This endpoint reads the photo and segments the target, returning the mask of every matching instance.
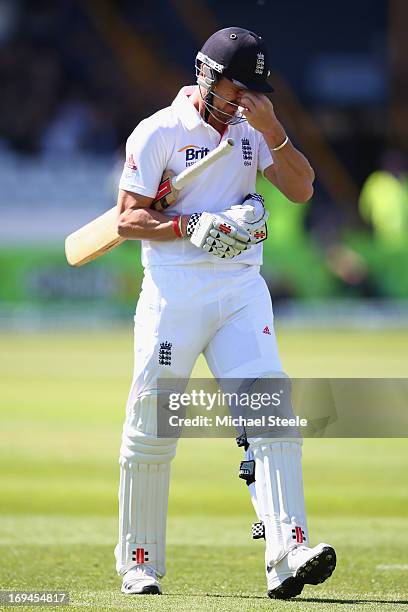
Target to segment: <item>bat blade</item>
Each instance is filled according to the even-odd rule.
[[[115,206],[86,225],[82,227],[68,236],[65,241],[65,252],[68,263],[73,266],[80,266],[93,260],[122,243],[125,239],[119,236],[117,232],[117,208]]]
[[[68,263],[73,266],[81,266],[99,257],[124,242],[125,238],[119,236],[117,232],[117,207],[115,206],[106,212],[71,234],[65,239],[65,252]],[[231,152],[235,142],[231,139],[227,139],[205,157],[183,171],[178,175],[161,183],[155,202],[165,194],[171,192],[171,186],[178,191],[191,182],[205,170],[223,156]]]

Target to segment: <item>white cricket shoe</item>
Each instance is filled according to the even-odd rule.
[[[312,548],[304,546],[299,546],[293,549],[273,568],[267,568],[267,576],[268,594],[270,598],[281,599],[286,599],[300,595],[305,584],[311,584],[315,585],[323,582],[330,577],[334,570],[336,565],[336,554],[334,549],[328,544],[322,543]]]
[[[160,594],[162,593],[160,585],[158,581],[156,571],[151,566],[142,564],[144,565],[137,565],[125,573],[123,580],[121,591],[126,594]]]

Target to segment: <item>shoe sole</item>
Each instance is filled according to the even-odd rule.
[[[160,595],[161,593],[161,591],[158,586],[147,586],[143,588],[142,593],[143,594],[153,594]]]
[[[268,591],[268,596],[273,599],[289,599],[295,597],[301,593],[305,584],[309,584],[316,585],[322,583],[331,576],[336,566],[336,553],[332,547],[326,546],[319,553],[310,559],[304,564],[298,568],[295,577],[288,578],[278,587],[272,590]]]
[[[301,593],[303,589],[304,584],[301,580],[296,577],[288,577],[282,584],[276,588],[268,591],[268,596],[272,599],[289,599],[295,597]]]
[[[305,584],[309,584],[316,585],[322,583],[331,576],[336,566],[336,554],[333,548],[329,546],[322,549],[319,553],[310,559],[296,571],[296,578]]]
[[[126,595],[142,595],[146,594],[157,595],[161,595],[162,593],[159,587],[154,585],[150,585],[152,586],[147,586],[143,587],[141,591],[122,590],[122,592]]]

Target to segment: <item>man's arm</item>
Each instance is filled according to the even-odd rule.
[[[271,150],[282,145],[286,138],[286,134],[283,127],[276,117],[272,103],[265,95],[253,92],[245,92],[239,101],[246,109],[245,114],[249,123],[256,129],[261,132],[271,152],[274,163],[265,169],[264,176],[272,183],[289,199],[294,202],[303,203],[307,202],[313,194],[313,183],[315,176],[314,172],[305,156],[293,146],[290,141],[277,151]]]
[[[117,207],[118,216],[117,231],[120,237],[124,239],[140,239],[164,241],[179,238],[188,238],[197,247],[220,258],[232,258],[238,255],[251,246],[251,235],[249,231],[234,219],[222,214],[201,213],[192,215],[192,227],[187,231],[190,215],[176,216],[170,219],[162,213],[149,208],[153,202],[153,198],[120,189]],[[193,220],[194,216],[199,218]]]
[[[118,214],[118,224],[117,229],[119,236],[126,239],[135,240],[139,239],[163,241],[177,239],[173,224],[173,219],[160,212],[154,210],[150,208],[154,198],[152,198],[121,189],[120,188],[117,202]],[[188,216],[182,216],[182,227],[183,235],[185,235],[185,228]]]
[[[274,163],[265,169],[264,176],[272,183],[289,199],[294,202],[303,203],[307,202],[313,195],[313,183],[315,176],[314,172],[305,156],[293,146],[290,140],[280,151],[272,151],[272,149],[280,145],[287,136],[279,123],[281,130],[272,130],[262,133],[271,151]]]

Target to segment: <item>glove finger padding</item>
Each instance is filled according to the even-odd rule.
[[[218,257],[225,258],[231,258],[237,256],[244,250],[250,246],[251,237],[248,231],[240,227],[232,220],[227,218],[223,215],[215,214],[205,212],[200,215],[199,220],[190,238],[192,244]]]
[[[242,253],[242,251],[219,241],[214,241],[214,244],[207,243],[202,247],[204,251],[208,252],[220,258],[232,258]]]
[[[246,244],[240,243],[233,239],[230,239],[230,242],[227,242],[225,239],[229,237],[218,238],[216,234],[211,234],[206,240],[206,244],[211,246],[215,246],[218,248],[225,248],[229,246],[238,251],[245,251],[248,247]],[[214,231],[216,230],[211,230]]]
[[[234,246],[236,248],[240,250],[245,250],[247,247],[247,243],[241,242],[234,238],[215,229],[211,229],[209,234],[212,238],[217,239],[222,242],[230,246]],[[209,240],[207,238],[207,243]]]
[[[246,229],[238,227],[237,224],[232,224],[230,219],[227,218],[222,215],[216,215],[213,225],[221,234],[226,235],[244,243],[250,242],[250,237],[249,233]]]

